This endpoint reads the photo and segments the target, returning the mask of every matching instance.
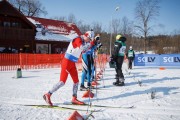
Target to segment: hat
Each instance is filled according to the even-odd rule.
[[[117,35],[116,38],[116,40],[119,40],[121,37],[121,35]]]
[[[94,31],[88,31],[83,35],[91,39],[94,39]]]
[[[128,47],[131,49],[132,49],[132,46]]]

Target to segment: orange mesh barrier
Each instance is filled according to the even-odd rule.
[[[0,71],[4,71],[17,70],[17,68],[26,69],[37,69],[54,68],[60,68],[61,63],[64,56],[64,54],[31,54],[22,53],[18,54],[0,54]],[[107,61],[107,55],[105,54],[99,54],[95,60],[97,63],[97,67],[104,69]],[[77,68],[78,70],[82,70],[82,62],[81,58],[80,58],[77,63]]]
[[[64,57],[64,54],[27,54],[21,53],[19,54],[0,54],[0,71],[4,71],[15,70],[18,68],[25,69],[38,69],[49,68],[60,67],[61,62],[63,57]]]
[[[99,70],[104,70],[106,66],[106,64],[108,61],[108,56],[105,54],[99,54],[95,60],[96,64],[96,67],[99,68],[101,69]]]

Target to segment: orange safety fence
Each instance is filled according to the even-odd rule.
[[[105,54],[99,54],[97,57],[97,59],[95,59],[97,69],[98,68],[100,68],[100,70],[104,70],[107,62],[108,62],[108,56]]]
[[[97,68],[104,69],[105,69],[105,66],[108,61],[108,58],[109,56],[105,54],[100,54],[96,55],[94,62],[95,62]],[[81,56],[76,64],[78,71],[81,71],[82,69],[82,59]]]
[[[27,54],[22,53],[18,54],[0,54],[0,71],[5,71],[16,70],[17,68],[26,69],[40,69],[49,68],[60,67],[61,62],[64,55],[65,54]]]
[[[0,54],[0,71],[4,71],[17,70],[18,68],[25,69],[37,69],[54,68],[59,68],[61,67],[61,63],[64,56],[64,54],[31,54],[21,53],[19,54]],[[96,59],[95,61],[97,62],[97,67],[104,68],[107,61],[108,56],[105,54],[99,54]],[[76,65],[78,70],[82,70],[82,62],[80,58]]]

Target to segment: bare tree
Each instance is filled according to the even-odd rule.
[[[112,27],[111,25],[112,29],[111,27],[112,32],[111,30],[112,34],[117,34],[120,30],[120,25],[121,27],[120,23],[122,23],[120,21],[122,20],[118,19],[114,19],[110,22],[113,22],[111,23]]]
[[[159,4],[160,1],[158,0],[140,0],[142,1],[138,1],[136,5],[135,12],[136,19],[139,21],[138,25],[134,26],[139,30],[140,34],[144,37],[144,51],[146,54],[146,44],[147,36],[149,35],[150,29],[153,29],[150,26],[150,21],[159,15],[159,8],[160,8],[158,4]]]
[[[80,21],[79,20],[78,24],[76,24],[80,30],[83,35],[86,31],[88,31],[92,29],[90,25],[86,24],[84,24]]]
[[[129,21],[127,17],[123,17],[122,20],[122,25],[121,32],[124,36],[125,35],[131,36],[133,33],[133,23]]]
[[[45,7],[43,7],[39,0],[10,0],[8,1],[21,12],[25,15],[28,16],[36,16],[34,17],[40,16],[40,14],[48,15],[47,14],[47,10],[46,12]]]
[[[54,16],[56,17],[53,17],[50,19],[62,21],[67,21],[67,18],[64,16],[59,16],[61,17]]]
[[[101,33],[102,31],[102,25],[101,24],[97,22],[93,22],[92,26],[92,30],[93,29],[95,33]]]
[[[75,15],[71,13],[72,14],[69,14],[67,21],[72,23],[76,23],[77,21]]]

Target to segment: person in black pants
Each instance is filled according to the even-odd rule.
[[[116,82],[113,82],[113,85],[120,86],[124,86],[124,80],[125,82],[124,76],[122,70],[122,66],[124,59],[126,47],[125,40],[126,42],[126,38],[120,35],[117,35],[116,38],[116,40],[114,44],[114,49],[113,53],[111,57],[111,63],[115,62],[116,64],[116,69],[115,67],[116,71]]]
[[[132,69],[132,63],[134,60],[135,56],[134,49],[133,51],[132,47],[131,45],[126,55],[128,58],[128,69]]]

